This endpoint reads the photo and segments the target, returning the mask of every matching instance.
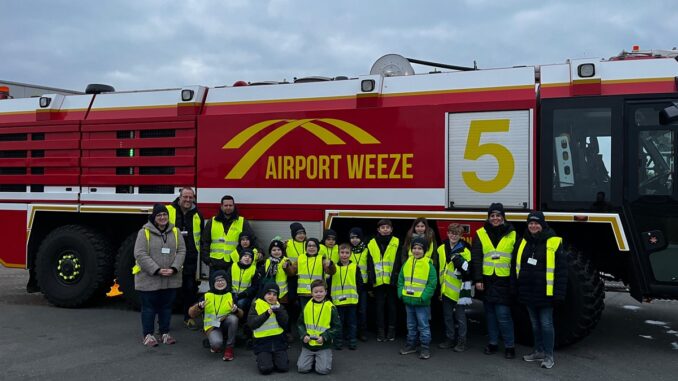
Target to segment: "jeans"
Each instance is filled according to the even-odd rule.
[[[219,328],[212,329],[207,332],[207,336],[211,347],[214,351],[219,351],[223,350],[224,338],[226,338],[226,347],[233,347],[235,343],[239,320],[237,316],[230,313],[221,323]]]
[[[467,335],[467,325],[466,308],[464,305],[460,305],[456,302],[444,296],[443,295],[442,305],[446,336],[449,339],[453,341],[457,339],[465,340]]]
[[[553,307],[535,307],[527,305],[527,307],[531,322],[534,341],[534,351],[543,353],[548,357],[553,357],[554,349],[554,338],[555,338],[553,322]]]
[[[342,326],[342,330],[335,339],[335,345],[342,346],[345,338],[348,341],[349,345],[355,345],[357,336],[357,305],[346,305],[337,307],[338,314],[339,314]]]
[[[359,299],[357,315],[357,322],[359,331],[364,334],[367,330],[367,311],[368,295],[368,291],[362,289],[359,293]]]
[[[415,306],[406,304],[405,306],[407,319],[407,333],[406,344],[409,346],[415,346],[417,339],[417,335],[418,335],[422,348],[429,348],[431,340],[431,335],[429,323],[429,306]]]
[[[188,314],[188,309],[195,304],[198,300],[198,288],[197,283],[195,277],[195,273],[189,274],[184,273],[182,277],[182,286],[180,290],[182,298],[182,309],[184,316],[184,322],[191,318]]]
[[[514,328],[511,314],[511,310],[508,305],[484,302],[484,306],[487,323],[488,334],[489,338],[489,344],[496,345],[497,346],[500,332],[504,343],[505,348],[514,348]]]
[[[396,323],[396,301],[397,297],[395,288],[389,285],[381,285],[374,288],[376,316],[376,326],[378,331],[384,332],[385,312],[387,317],[389,329],[395,329]]]
[[[164,289],[153,291],[138,291],[141,301],[141,316],[143,336],[154,333],[156,314],[158,319],[159,331],[162,335],[169,332],[172,307],[176,294],[176,289]]]

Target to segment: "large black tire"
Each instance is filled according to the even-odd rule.
[[[568,346],[586,337],[595,328],[601,317],[604,307],[604,284],[591,260],[581,252],[571,247],[568,251],[568,284],[565,302],[559,305],[554,309],[555,340],[556,347]]]
[[[132,269],[135,263],[134,258],[134,247],[138,233],[135,232],[127,237],[120,246],[116,257],[115,272],[120,291],[123,293],[123,297],[130,307],[139,310],[141,305],[139,295],[135,289],[134,276],[132,273]]]
[[[37,280],[41,290],[49,302],[57,306],[73,308],[83,306],[94,298],[103,296],[112,284],[113,276],[113,251],[109,242],[105,236],[88,227],[77,225],[67,225],[55,229],[46,236],[39,248],[36,260],[36,270]]]

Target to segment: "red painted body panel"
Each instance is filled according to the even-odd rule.
[[[3,225],[3,235],[5,238],[3,241],[3,248],[0,252],[0,262],[6,267],[13,267],[26,268],[26,245],[27,233],[26,229],[27,213],[25,210],[0,210],[0,219]]]

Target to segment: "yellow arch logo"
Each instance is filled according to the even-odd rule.
[[[242,179],[258,159],[272,146],[290,132],[297,128],[303,128],[314,135],[328,145],[343,145],[347,143],[325,127],[315,123],[318,121],[335,127],[353,138],[361,144],[380,144],[380,141],[364,130],[351,123],[337,119],[326,118],[318,119],[304,119],[294,120],[280,119],[263,121],[250,126],[239,133],[224,145],[222,149],[238,149],[256,134],[272,125],[285,122],[269,132],[248,151],[242,157],[225,177],[225,179]]]

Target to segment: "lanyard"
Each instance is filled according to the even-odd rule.
[[[349,271],[348,266],[349,268],[350,263],[349,261],[349,264],[341,266],[339,266],[340,271],[340,275],[339,278],[342,291],[342,293],[343,293],[345,281],[346,281]],[[342,280],[341,273],[341,269],[345,267],[346,269],[345,273],[344,275]]]
[[[219,316],[220,312],[220,308],[224,298],[222,293],[219,299],[219,304],[220,305],[216,306],[216,302],[214,298],[213,300],[213,304],[216,308],[215,313],[217,317]]]
[[[314,275],[309,268],[309,263],[310,261],[308,255],[307,256],[306,266],[307,268],[307,273],[309,276]],[[312,267],[312,269],[316,270],[315,269],[315,265],[317,261],[318,255],[317,253],[314,257],[313,255],[314,261]]]
[[[292,247],[297,255],[298,258],[300,255],[299,251],[296,249],[296,245],[294,244],[298,241],[292,240]],[[305,240],[303,243],[304,245],[305,246]],[[304,246],[304,250],[305,248]]]
[[[313,301],[311,301],[312,305],[312,310],[313,316],[312,320],[313,320],[314,327],[318,328],[318,323],[322,315],[323,310],[325,302],[324,300],[322,303],[320,308],[320,312],[316,320],[315,309],[315,304],[318,304]]]
[[[240,270],[240,276],[238,282],[238,289],[240,289],[242,284],[243,278],[243,274],[245,270],[245,269],[240,268],[240,266],[238,266]]]
[[[416,263],[417,259],[413,257],[412,269],[410,279],[410,286],[412,286],[413,282],[413,276],[415,271]]]

